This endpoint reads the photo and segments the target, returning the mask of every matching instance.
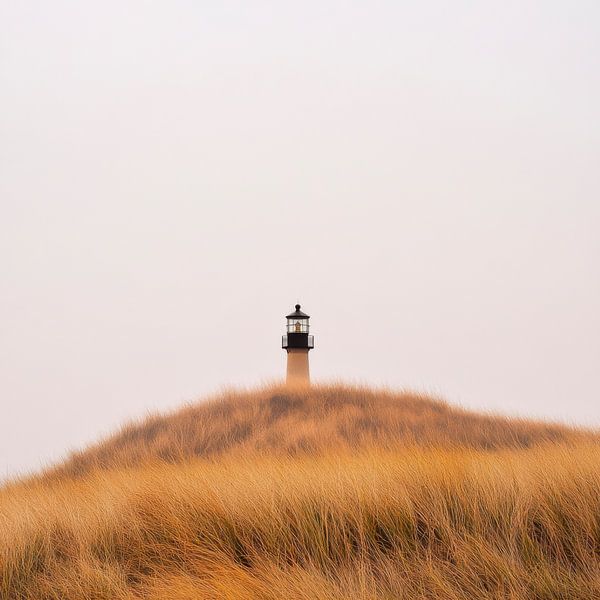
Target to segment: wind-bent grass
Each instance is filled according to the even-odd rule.
[[[160,444],[152,435],[143,438],[144,425],[134,427],[45,475],[6,485],[0,492],[0,597],[8,599],[237,599],[435,599],[591,599],[600,598],[600,447],[594,435],[564,428],[469,415],[413,397],[391,395],[378,406],[367,390],[348,389],[345,402],[343,387],[285,394],[280,390],[267,390],[187,410],[208,412],[215,421],[192,427],[183,412],[164,419]],[[187,439],[198,439],[198,430],[225,431],[228,423],[237,427],[249,413],[260,424],[241,440],[232,438],[217,452],[185,452],[179,421],[188,423]],[[343,433],[326,437],[337,413],[342,432],[370,415],[380,431],[354,441]],[[426,428],[424,414],[432,425],[420,446],[413,436],[393,436],[404,410],[407,422]],[[313,443],[298,447],[281,433],[292,424],[313,424]],[[145,440],[145,448],[127,462],[119,440],[132,437]],[[181,458],[159,454],[175,431]],[[276,432],[281,445],[256,443],[269,438],[269,428]],[[338,396],[338,406],[324,405],[328,393]],[[449,423],[446,433],[437,423],[442,412]],[[266,414],[275,405],[277,417]]]

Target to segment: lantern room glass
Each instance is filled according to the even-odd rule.
[[[309,326],[308,319],[292,318],[287,318],[287,333],[309,333]]]

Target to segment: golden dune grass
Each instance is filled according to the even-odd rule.
[[[379,448],[413,445],[436,447],[464,447],[480,449],[522,448],[545,442],[574,442],[594,438],[590,433],[546,423],[482,415],[453,408],[442,401],[411,393],[394,393],[389,391],[337,385],[294,389],[272,386],[246,393],[228,392],[202,403],[189,406],[172,414],[152,416],[141,423],[129,424],[111,438],[74,455],[62,465],[51,471],[54,476],[79,476],[93,469],[138,466],[148,461],[181,462],[193,457],[216,458],[234,454],[260,453],[271,456],[313,454],[375,446]]]
[[[600,446],[594,434],[561,427],[474,415],[423,398],[337,386],[290,392],[275,387],[237,396],[232,393],[201,406],[125,428],[121,433],[40,476],[7,485],[0,490],[0,597],[14,599],[282,599],[393,599],[600,599]]]

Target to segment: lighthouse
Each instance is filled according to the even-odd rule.
[[[310,383],[308,354],[310,349],[314,348],[314,336],[309,334],[309,316],[300,310],[302,305],[296,303],[294,311],[286,316],[287,321],[286,334],[282,336],[282,348],[286,350],[287,354],[287,384],[306,385]]]

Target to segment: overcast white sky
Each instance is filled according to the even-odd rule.
[[[596,1],[328,1],[308,2],[0,0],[0,477],[39,467],[113,430],[125,420],[200,398],[225,386],[252,385],[284,376],[285,354],[280,347],[285,315],[297,300],[311,316],[316,347],[310,356],[315,380],[341,379],[432,392],[467,407],[600,426],[600,3]]]

